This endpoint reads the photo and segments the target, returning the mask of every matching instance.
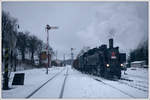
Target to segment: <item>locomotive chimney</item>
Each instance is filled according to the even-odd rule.
[[[113,48],[113,38],[112,38],[110,39],[109,40],[109,48]]]

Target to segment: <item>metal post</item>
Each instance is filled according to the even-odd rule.
[[[71,48],[71,65],[73,69],[73,48]]]
[[[50,68],[51,66],[51,58],[49,57],[51,57],[48,49],[49,43],[49,30],[52,29],[58,29],[58,27],[54,26],[55,27],[49,26],[47,23],[46,27],[47,33],[47,53],[48,61],[47,68],[47,72],[46,72],[48,75],[48,68],[50,64]]]
[[[65,53],[64,55],[64,67],[65,65]]]
[[[56,62],[57,60],[57,49],[56,51]]]
[[[5,48],[5,65],[4,72],[5,70],[4,75],[4,79],[3,86],[3,90],[8,90],[9,88],[8,84],[9,80],[8,74],[8,70],[9,56],[9,48]]]
[[[47,67],[46,74],[48,74],[49,60],[49,49],[48,51],[49,43],[49,32],[48,34],[49,30],[48,32],[49,28],[48,30],[48,24],[46,30],[47,28],[47,58],[48,62]]]

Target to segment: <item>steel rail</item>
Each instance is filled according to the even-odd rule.
[[[104,82],[99,79],[93,79],[100,82],[104,84],[105,85],[109,86],[119,91],[124,94],[133,98],[137,98],[131,95],[126,92],[123,91],[119,89],[114,86]]]
[[[67,67],[67,72],[66,72],[64,81],[62,87],[59,97],[59,98],[63,98],[64,89],[65,87],[66,81],[68,74],[68,69]]]
[[[37,91],[38,91],[45,85],[50,81],[60,74],[63,70],[64,72],[64,69],[62,70],[49,79],[44,83],[36,89],[26,97],[25,98],[27,99],[34,95]]]

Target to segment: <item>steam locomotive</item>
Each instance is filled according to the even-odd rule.
[[[112,78],[117,77],[119,80],[121,77],[121,69],[123,69],[123,64],[126,60],[126,53],[120,53],[119,51],[119,47],[113,47],[113,39],[111,39],[113,38],[109,39],[109,48],[107,48],[107,45],[102,45],[98,48],[94,48],[89,50],[76,58],[73,63],[73,67],[82,72],[91,74],[96,75],[107,78]]]

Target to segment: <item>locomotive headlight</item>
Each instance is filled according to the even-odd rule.
[[[107,64],[105,65],[108,67],[111,65]]]
[[[119,65],[123,67],[123,64],[121,64]]]

